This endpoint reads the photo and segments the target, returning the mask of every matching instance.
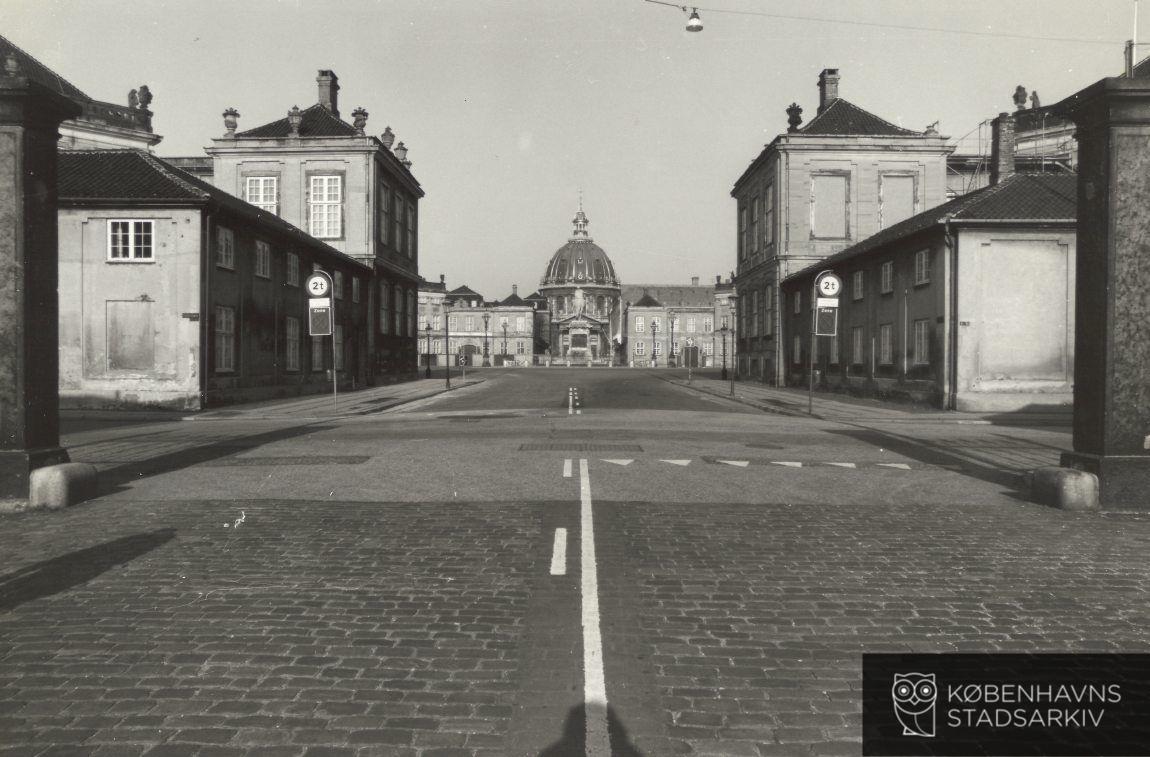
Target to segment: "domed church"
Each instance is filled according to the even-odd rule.
[[[588,219],[581,206],[573,219],[574,231],[569,241],[553,254],[542,277],[538,292],[547,302],[549,352],[551,361],[569,361],[574,365],[608,365],[614,363],[616,351],[622,340],[620,297],[620,284],[612,264],[605,251],[594,242],[587,232]]]

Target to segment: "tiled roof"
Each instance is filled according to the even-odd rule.
[[[315,238],[281,218],[235,197],[141,150],[62,151],[58,156],[58,184],[60,202],[66,204],[98,203],[105,205],[118,202],[128,206],[161,203],[211,204],[296,237],[301,243],[347,260],[355,259]]]
[[[21,49],[5,37],[0,36],[0,59],[6,59],[10,54],[15,56],[22,73],[32,80],[47,88],[79,103],[87,103],[93,99],[62,77]]]
[[[333,114],[324,106],[317,104],[301,111],[302,118],[299,133],[303,137],[356,136],[357,132],[354,127]],[[237,137],[264,138],[281,138],[288,137],[290,133],[290,125],[287,116],[277,120],[236,134]]]
[[[1041,223],[1045,222],[1072,221],[1077,218],[1077,175],[1068,173],[1054,174],[1016,174],[995,185],[980,189],[907,219],[790,276],[786,280],[805,275],[812,269],[858,256],[943,223],[949,218],[953,222],[976,224],[980,221],[1011,221]]]
[[[448,295],[454,297],[478,297],[482,299],[482,295],[476,292],[466,285],[464,285],[448,292]]]
[[[903,128],[889,122],[857,106],[842,98],[838,98],[808,123],[799,129],[799,133],[813,135],[898,136],[921,136],[922,133]]]
[[[644,293],[642,297],[637,302],[633,303],[633,307],[662,307],[662,304],[648,293]]]
[[[637,307],[645,295],[655,300],[655,305],[662,307],[712,307],[714,303],[714,287],[709,285],[690,286],[637,284],[635,285],[624,285],[621,289],[621,297],[624,302],[632,301]]]
[[[503,306],[528,306],[528,303],[522,298],[515,293],[512,294],[500,302],[499,304]]]

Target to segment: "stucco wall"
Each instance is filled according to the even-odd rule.
[[[102,210],[60,208],[58,216],[60,266],[60,391],[62,407],[116,407],[134,405],[195,409],[199,404],[199,378],[202,362],[199,352],[200,223],[198,209]],[[154,254],[152,262],[108,262],[108,223],[110,219],[153,220]]]

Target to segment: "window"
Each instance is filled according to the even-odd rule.
[[[721,328],[728,328],[729,324],[729,316],[724,314],[721,318]]]
[[[396,285],[393,290],[393,297],[394,333],[398,336],[403,336],[403,330],[402,311],[404,303],[404,298],[402,286]]]
[[[407,223],[406,228],[407,238],[406,251],[408,258],[414,258],[416,254],[416,212],[414,202],[409,200],[406,205],[406,209],[407,213],[406,218]]]
[[[334,326],[333,349],[333,368],[341,371],[344,367],[344,353],[343,326],[338,324]]]
[[[760,321],[759,298],[759,291],[755,290],[751,292],[751,308],[752,312],[751,321],[751,335],[756,337],[759,333]]]
[[[801,312],[802,290],[796,290],[792,293],[793,313],[796,314],[800,314]]]
[[[270,245],[266,242],[258,239],[255,243],[255,276],[263,278],[271,279],[271,250]]]
[[[525,330],[525,320],[523,316],[517,316],[516,319],[516,323],[515,328],[517,332],[521,332]]]
[[[311,339],[311,365],[312,371],[320,371],[324,370],[324,337],[320,336],[313,336]]]
[[[407,336],[417,336],[416,311],[416,296],[413,290],[408,290],[407,297],[407,308],[406,312],[407,318]]]
[[[645,320],[643,316],[635,316],[635,333],[641,333],[645,331]]]
[[[687,319],[687,331],[690,333],[696,333],[697,325],[696,318],[692,317]]]
[[[860,325],[852,328],[851,336],[852,338],[852,364],[861,366],[864,362],[864,352],[863,329]]]
[[[744,204],[738,209],[739,219],[738,254],[740,260],[745,258],[748,251],[748,247],[746,243],[747,221],[747,209]]]
[[[443,344],[442,340],[438,339],[434,339],[432,343],[432,354],[443,354]]]
[[[351,277],[352,293],[352,301],[357,304],[360,300],[360,281],[357,277],[353,276]]]
[[[378,225],[378,235],[380,243],[387,244],[390,239],[392,192],[389,186],[381,183],[379,188]]]
[[[713,318],[709,316],[703,319],[703,333],[711,333],[713,330]]]
[[[929,319],[914,320],[913,327],[914,344],[913,353],[913,363],[916,365],[922,365],[929,364],[929,355],[930,323]]]
[[[295,253],[288,253],[286,256],[286,283],[291,286],[299,286],[299,256]]]
[[[293,317],[286,317],[285,336],[286,347],[285,360],[285,366],[287,371],[299,371],[300,367],[300,319]]]
[[[714,351],[714,347],[713,342],[707,341],[703,343],[702,348],[703,354],[707,356],[712,356]]]
[[[774,323],[775,319],[774,306],[774,288],[769,286],[764,289],[765,328],[764,333],[769,336],[774,334]]]
[[[916,202],[916,177],[911,174],[881,174],[879,180],[879,228],[886,228],[914,215]]]
[[[656,356],[660,355],[662,351],[661,347],[662,347],[661,343],[655,340],[652,344],[652,356]]]
[[[222,306],[215,306],[215,372],[233,372],[235,368],[235,313],[234,308]]]
[[[862,300],[864,296],[864,284],[865,282],[864,271],[855,271],[852,276],[852,300]]]
[[[884,261],[880,267],[880,288],[882,293],[889,293],[893,291],[893,287],[894,265],[893,261]]]
[[[829,364],[836,365],[840,363],[840,344],[838,333],[830,337],[829,355],[828,358]]]
[[[525,355],[525,342],[522,340],[517,340],[516,345],[516,353],[519,355]]]
[[[404,199],[398,192],[393,194],[394,200],[393,234],[392,239],[392,243],[395,248],[402,252],[402,248],[405,237],[403,233]]]
[[[645,355],[645,342],[640,341],[636,341],[634,349],[634,353],[637,355]]]
[[[758,195],[754,195],[751,201],[751,217],[748,231],[752,253],[758,253],[760,240],[758,235],[758,231],[760,207],[760,199]]]
[[[764,202],[763,223],[763,227],[764,247],[769,248],[774,242],[774,215],[775,193],[774,183],[766,185]]]
[[[342,299],[344,296],[344,279],[343,272],[337,270],[333,272],[332,276],[333,280],[333,297],[337,299]]]
[[[915,276],[914,281],[916,285],[926,284],[930,282],[930,265],[929,250],[923,250],[915,253],[914,264]]]
[[[792,360],[794,364],[802,364],[802,341],[801,336],[795,335],[793,338],[792,350],[793,350]]]
[[[456,316],[453,315],[448,317],[449,327],[449,331],[456,331],[458,327],[457,326],[458,320]]]
[[[893,362],[893,324],[881,324],[879,328],[879,363],[883,365],[891,365]]]
[[[433,319],[433,327],[436,331],[442,329],[442,314],[436,314]]]
[[[652,316],[650,320],[651,320],[651,332],[656,333],[660,332],[661,328],[661,319],[658,317]]]
[[[848,211],[849,187],[849,178],[847,174],[814,174],[812,178],[811,201],[811,238],[834,239],[845,239],[849,237]]]
[[[278,178],[274,176],[252,176],[245,179],[245,201],[261,209],[274,215],[278,214],[277,198]]]
[[[474,317],[469,315],[465,317],[465,331],[471,332],[474,328]]]
[[[338,238],[342,236],[342,177],[338,175],[310,176],[309,219],[309,227],[311,235],[323,239]]]
[[[216,240],[216,265],[222,267],[229,269],[234,269],[235,265],[234,236],[232,230],[221,226],[217,227]]]
[[[147,220],[109,220],[108,225],[108,261],[153,261],[153,221]]]
[[[501,329],[505,327],[509,327],[509,321],[507,316],[500,316],[500,323],[499,327]]]
[[[379,285],[379,297],[378,312],[379,330],[381,334],[389,334],[391,318],[390,311],[390,285],[385,281],[381,281]]]

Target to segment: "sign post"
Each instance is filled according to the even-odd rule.
[[[309,335],[313,337],[320,336],[332,336],[332,366],[331,370],[333,387],[333,408],[338,411],[338,374],[335,363],[336,351],[334,322],[335,318],[332,296],[332,281],[330,276],[322,271],[315,271],[306,280],[306,290],[309,296]]]
[[[686,360],[688,368],[688,384],[691,384],[692,380],[692,362],[694,357],[693,346],[694,342],[693,338],[689,337],[686,339],[687,351]]]
[[[813,394],[816,345],[819,336],[835,336],[837,332],[837,321],[839,302],[838,296],[842,288],[842,279],[831,270],[825,270],[816,275],[812,296],[812,322],[808,377],[808,414],[813,416]]]

